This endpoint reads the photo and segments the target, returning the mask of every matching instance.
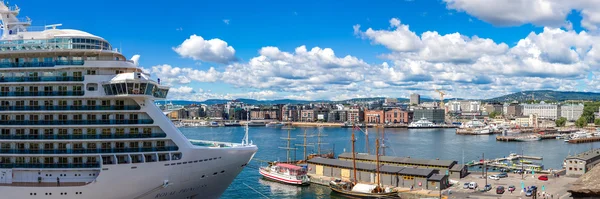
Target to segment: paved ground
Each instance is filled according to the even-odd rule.
[[[537,178],[541,175],[536,174],[533,178],[531,174],[525,175],[523,180],[520,174],[514,174],[510,173],[508,178],[503,178],[499,180],[494,180],[488,179],[487,182],[492,185],[492,190],[486,192],[482,192],[479,190],[463,189],[463,184],[466,182],[477,182],[479,189],[483,189],[485,185],[485,180],[480,174],[474,173],[460,180],[459,183],[444,191],[444,195],[447,195],[447,191],[451,189],[449,198],[479,198],[483,199],[492,198],[507,198],[516,199],[521,198],[525,199],[525,193],[521,193],[521,182],[523,182],[525,186],[538,186],[538,191],[540,194],[543,185],[548,196],[545,198],[553,199],[566,199],[571,198],[567,192],[568,186],[578,178],[562,177],[556,178],[549,175],[549,181],[541,181]],[[496,187],[503,186],[507,189],[509,185],[514,185],[516,188],[515,192],[511,193],[507,191],[503,194],[496,194]],[[496,174],[491,172],[488,175]],[[545,197],[540,196],[538,199]],[[553,194],[553,197],[549,196]]]

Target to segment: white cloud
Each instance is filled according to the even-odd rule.
[[[211,67],[206,71],[198,70],[190,68],[186,68],[174,67],[170,65],[164,64],[164,65],[151,66],[150,72],[160,79],[162,83],[169,85],[174,83],[179,84],[188,84],[193,80],[199,82],[213,82],[218,81],[221,77],[221,73],[215,70],[215,68]]]
[[[234,48],[230,46],[224,41],[218,38],[207,40],[200,36],[195,35],[191,35],[189,39],[186,39],[183,43],[178,46],[173,48],[173,50],[183,57],[187,58],[191,58],[194,60],[199,60],[209,62],[223,63],[225,64],[236,60]]]
[[[230,20],[228,19],[224,19],[222,20],[225,24],[229,25],[230,24]]]
[[[502,26],[513,26],[531,23],[538,26],[559,27],[569,27],[571,23],[566,20],[567,16],[574,11],[580,11],[582,16],[581,25],[590,30],[596,30],[600,22],[600,6],[597,0],[443,0],[447,4],[447,8],[465,12],[482,20],[495,25]]]

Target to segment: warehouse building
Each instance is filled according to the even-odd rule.
[[[388,165],[380,166],[381,184],[385,186],[400,187],[412,187],[416,189],[437,190],[448,188],[448,176],[446,175],[437,174],[435,169],[424,169],[401,167]],[[353,165],[352,161],[346,161],[337,159],[317,158],[313,158],[308,161],[309,174],[320,176],[325,176],[349,181],[354,178]],[[356,162],[356,181],[363,183],[376,183],[376,165],[362,162]]]
[[[566,157],[564,161],[565,165],[566,173],[567,176],[581,176],[589,171],[595,166],[600,164],[600,149],[593,149],[595,150],[590,150],[582,153],[571,156]]]
[[[455,179],[459,179],[465,177],[468,173],[468,167],[464,165],[457,164],[457,161],[445,160],[431,160],[410,158],[389,156],[380,156],[380,162],[384,164],[389,165],[404,167],[418,168],[429,169],[433,169],[438,171],[437,173],[449,175],[450,178]],[[358,153],[355,157],[358,162],[363,162],[368,163],[375,164],[376,159],[375,155],[362,154]],[[339,160],[352,161],[352,153],[343,153],[338,156]]]

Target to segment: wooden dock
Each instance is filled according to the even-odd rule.
[[[517,141],[516,138],[527,137],[525,136],[497,136],[496,139],[496,141],[501,141],[506,142]],[[541,139],[556,139],[557,136],[560,136],[560,134],[557,134],[556,133],[552,134],[536,135],[541,137]]]
[[[585,143],[596,142],[600,141],[600,137],[590,137],[592,138],[588,138],[572,139],[567,142],[573,144]]]

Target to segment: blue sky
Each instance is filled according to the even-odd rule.
[[[194,1],[174,0],[170,1],[108,0],[94,3],[73,0],[55,1],[31,1],[15,0],[10,2],[22,8],[21,16],[29,16],[35,25],[62,23],[62,28],[78,29],[103,37],[129,57],[137,54],[141,55],[140,66],[172,86],[169,98],[200,100],[212,98],[299,99],[339,99],[380,96],[405,97],[413,92],[434,96],[433,88],[446,90],[451,97],[474,98],[486,98],[523,90],[547,89],[562,90],[598,91],[595,72],[600,59],[596,46],[600,40],[596,25],[600,23],[594,16],[600,15],[600,7],[591,0],[583,0],[571,3],[558,0],[386,0],[370,2],[360,1]]]

